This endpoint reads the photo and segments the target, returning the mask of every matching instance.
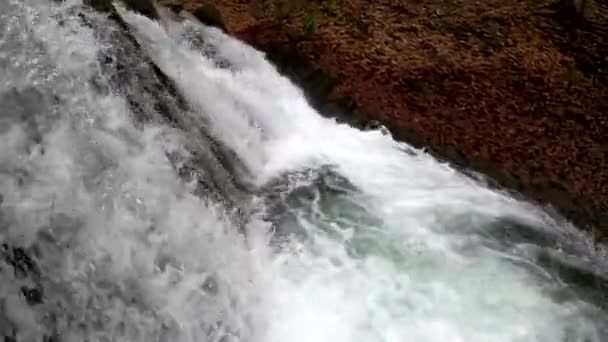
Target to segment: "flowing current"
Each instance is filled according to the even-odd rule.
[[[495,190],[416,149],[396,141],[381,130],[361,131],[317,114],[300,90],[277,72],[262,53],[216,30],[162,11],[157,22],[117,6],[116,16],[98,13],[76,1],[0,0],[0,335],[7,341],[70,341],[357,342],[508,342],[608,342],[608,316],[605,297],[608,286],[605,252],[568,223],[532,205]]]

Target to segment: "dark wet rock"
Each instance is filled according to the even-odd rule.
[[[148,17],[154,19],[158,19],[158,13],[151,0],[123,0],[122,3],[130,10]],[[98,11],[103,12],[113,13],[115,9],[112,0],[84,0],[84,4],[93,8]]]
[[[175,14],[179,14],[184,8],[183,5],[178,3],[179,4],[170,4],[166,6]]]
[[[103,12],[110,12],[114,10],[114,7],[112,3],[112,0],[84,0],[83,2],[84,4],[93,8],[98,11]]]
[[[41,286],[33,287],[27,287],[25,286],[21,288],[22,293],[25,298],[27,303],[30,305],[34,305],[41,304],[43,301],[43,291]]]
[[[128,9],[153,19],[157,19],[159,16],[157,11],[153,4],[152,0],[123,0],[123,1]]]
[[[376,130],[381,128],[382,126],[382,125],[379,121],[375,120],[370,120],[370,121],[366,123],[364,127],[366,131],[367,130]]]
[[[210,3],[205,3],[194,10],[192,13],[199,21],[206,25],[219,28],[226,32],[228,31],[224,23],[221,12],[214,5]]]
[[[376,120],[371,120],[366,122],[365,122],[362,127],[363,130],[368,131],[379,131],[384,135],[390,135],[390,131],[380,122]]]
[[[40,273],[37,263],[34,260],[24,248],[20,247],[14,247],[4,243],[0,248],[0,258],[4,259],[5,262],[12,267],[16,278],[21,279],[31,276],[38,277]]]

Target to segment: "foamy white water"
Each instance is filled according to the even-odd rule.
[[[122,341],[400,341],[501,341],[605,341],[608,335],[608,317],[595,293],[602,290],[606,274],[603,250],[591,248],[590,240],[563,220],[555,219],[542,210],[495,191],[379,131],[362,132],[318,115],[307,103],[301,90],[282,77],[261,53],[215,30],[190,21],[176,22],[164,16],[162,23],[119,9],[145,53],[116,48],[120,28],[72,0],[60,5],[43,2],[8,0],[0,4],[0,228],[3,256],[0,260],[0,334],[26,341],[52,336],[59,341],[105,340]],[[163,110],[149,105],[157,80],[145,66],[149,57],[172,82],[187,105]],[[232,153],[216,159],[243,166],[244,171],[228,177],[230,168],[197,161],[198,156],[219,153],[198,136],[204,132]],[[596,283],[580,283],[562,270],[593,277]],[[234,222],[231,205],[241,208],[245,219]],[[211,178],[218,186],[203,191],[197,184]],[[236,196],[231,178],[249,187]],[[210,192],[217,190],[232,201],[217,200]],[[133,68],[119,68],[121,60],[129,60]],[[41,301],[23,294],[41,292]],[[29,257],[16,257],[21,246]],[[173,122],[162,119],[170,112]]]

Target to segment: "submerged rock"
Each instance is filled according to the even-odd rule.
[[[84,4],[93,8],[98,11],[103,12],[111,12],[114,8],[111,0],[84,0],[83,2]]]
[[[146,16],[153,19],[157,19],[159,17],[156,8],[151,0],[123,0],[122,3],[130,10],[135,12]],[[103,12],[114,12],[113,0],[84,0],[84,4],[92,7],[98,11]]]

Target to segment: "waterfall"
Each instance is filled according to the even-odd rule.
[[[361,131],[318,114],[307,102],[303,92],[275,69],[261,52],[215,29],[159,9],[159,20],[153,20],[116,5],[118,20],[76,1],[2,0],[0,7],[0,334],[7,341],[146,341],[445,342],[600,342],[608,339],[606,250],[565,220],[463,174],[423,152],[393,138],[383,129]]]

